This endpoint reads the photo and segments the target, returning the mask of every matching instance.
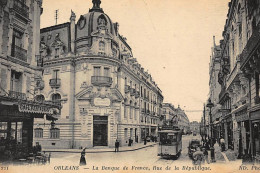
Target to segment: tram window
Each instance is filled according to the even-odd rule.
[[[1,140],[6,139],[7,135],[7,122],[0,122],[0,138]]]

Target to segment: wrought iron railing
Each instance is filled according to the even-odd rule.
[[[24,49],[20,47],[15,45],[15,46],[12,47],[11,56],[12,56],[23,61],[27,62],[27,50]]]
[[[92,76],[91,79],[91,83],[96,86],[111,86],[112,84],[112,79],[111,77],[103,76]]]
[[[19,92],[15,91],[11,91],[10,89],[8,97],[9,96],[11,98],[17,99],[20,100],[26,100],[27,98],[26,99],[26,94],[24,93]]]
[[[249,40],[248,40],[246,45],[240,56],[241,67],[244,67],[245,64],[251,56],[250,56],[253,50],[255,50],[255,48],[258,44],[260,41],[260,24],[259,22],[256,28],[253,32]]]
[[[141,92],[137,91],[135,93],[135,98],[136,98],[140,97],[140,93]]]
[[[57,78],[53,78],[55,79],[50,79],[49,84],[52,88],[59,88],[61,85],[61,79]]]
[[[29,7],[23,2],[19,0],[14,0],[14,4],[13,9],[24,17],[29,18]]]
[[[130,88],[130,95],[133,96],[135,95],[135,89],[134,88]]]
[[[131,92],[130,91],[130,86],[129,85],[125,85],[125,93]]]

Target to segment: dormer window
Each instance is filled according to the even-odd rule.
[[[59,48],[55,48],[55,58],[59,58],[60,50]]]
[[[100,41],[99,44],[99,51],[101,52],[105,52],[105,43],[102,41]]]

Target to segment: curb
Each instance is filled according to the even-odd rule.
[[[226,155],[225,153],[221,152],[221,154],[222,154],[224,158],[227,163],[229,162],[229,160]]]
[[[134,151],[139,150],[145,148],[152,147],[156,145],[156,144],[157,143],[153,144],[137,148],[124,150],[118,152],[123,152]],[[53,150],[47,150],[49,151],[43,150],[43,152],[60,152],[75,153],[80,153],[83,151],[76,151],[60,150],[61,151]],[[85,153],[104,153],[111,152],[115,152],[111,147],[111,150],[97,151],[87,151],[86,149]]]

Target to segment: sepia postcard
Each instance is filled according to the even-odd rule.
[[[146,173],[199,172],[260,172],[260,0],[0,0],[0,173],[17,173],[26,172],[30,173],[117,172],[123,173],[134,172]]]

